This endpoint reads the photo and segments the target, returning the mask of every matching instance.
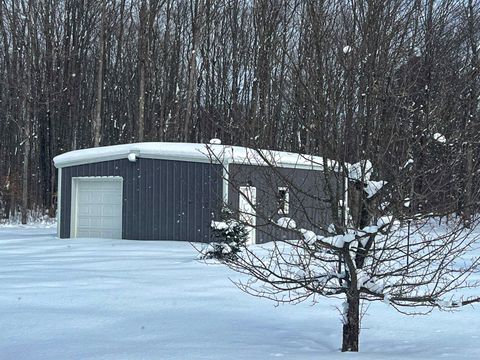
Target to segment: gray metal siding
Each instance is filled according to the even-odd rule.
[[[198,241],[205,242],[210,241],[211,231],[210,225],[212,219],[218,219],[221,207],[222,197],[222,165],[180,161],[138,158],[134,163],[124,159],[67,167],[62,169],[62,183],[60,236],[67,239],[70,235],[71,201],[71,193],[72,177],[87,176],[123,176],[123,221],[122,237],[126,239]]]
[[[333,222],[333,215],[337,209],[336,203],[338,198],[341,198],[341,183],[337,173],[332,173],[327,176],[323,172],[316,170],[310,170],[286,168],[273,168],[266,166],[231,164],[229,168],[229,205],[231,209],[238,210],[239,202],[239,187],[248,185],[255,186],[257,190],[257,210],[256,243],[264,243],[270,241],[284,239],[294,239],[298,237],[296,233],[283,229],[271,224],[283,216],[291,218],[296,222],[297,226],[315,231],[322,234],[326,227]],[[278,202],[277,193],[278,187],[289,187],[290,210],[288,215],[278,215]]]

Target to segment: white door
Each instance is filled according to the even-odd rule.
[[[120,177],[87,177],[85,178],[74,178],[72,182],[72,210],[71,237],[108,238],[122,239],[122,205],[123,179]]]
[[[256,223],[256,212],[255,208],[256,202],[256,188],[251,186],[243,186],[239,188],[240,193],[239,196],[239,219],[242,223],[247,224],[246,228],[248,232],[247,245],[255,244],[256,240],[256,233],[255,229]]]

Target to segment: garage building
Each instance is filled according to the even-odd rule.
[[[271,223],[283,216],[293,217],[299,225],[308,220],[307,226],[325,225],[332,221],[330,206],[333,201],[339,202],[346,190],[336,171],[326,178],[323,168],[323,160],[318,157],[275,151],[259,151],[243,147],[215,144],[160,143],[136,143],[72,151],[55,157],[53,162],[58,169],[58,237],[63,238],[79,238],[83,237],[155,240],[173,240],[207,242],[211,240],[211,222],[220,220],[221,210],[224,204],[228,204],[237,217],[251,225],[249,243],[260,243],[290,236],[288,232],[280,230]],[[331,191],[332,186],[335,190],[335,200]]]

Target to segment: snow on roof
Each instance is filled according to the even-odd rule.
[[[210,163],[235,163],[255,165],[273,165],[281,167],[323,170],[323,158],[316,156],[269,150],[260,150],[237,146],[213,144],[187,143],[161,142],[150,142],[148,143],[137,143],[91,148],[72,151],[56,156],[53,160],[57,168],[128,158],[129,154],[134,154],[139,158],[161,159]]]

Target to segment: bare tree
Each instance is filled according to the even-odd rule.
[[[405,216],[398,209],[410,205],[408,199],[395,200],[403,186],[372,180],[373,169],[369,160],[352,165],[304,157],[306,161],[312,161],[312,166],[324,166],[299,178],[297,170],[283,169],[272,160],[279,157],[258,149],[248,156],[253,169],[246,178],[234,168],[225,169],[228,175],[225,179],[234,190],[234,197],[247,199],[249,206],[243,206],[231,199],[224,205],[236,209],[236,217],[251,231],[255,230],[276,241],[260,247],[243,246],[241,251],[232,256],[220,257],[221,261],[233,270],[249,275],[249,279],[236,283],[240,288],[250,294],[280,302],[295,303],[309,299],[318,303],[324,298],[337,298],[342,300],[341,310],[343,322],[342,351],[358,351],[362,302],[383,301],[402,313],[417,314],[427,313],[434,308],[451,310],[480,301],[480,297],[462,297],[462,290],[480,287],[480,282],[469,277],[480,272],[480,258],[469,256],[469,252],[480,245],[478,235],[465,227],[462,220],[453,216],[448,223],[438,219],[448,214],[418,213],[413,216]],[[357,183],[360,194],[358,199],[339,203],[362,215],[355,219],[347,213],[348,222],[337,207],[328,208],[325,203],[333,203],[335,187],[341,185],[346,176],[350,184],[349,196],[354,193],[353,186]],[[289,192],[287,213],[282,213],[267,200],[274,198],[279,184]],[[316,189],[305,179],[323,174],[323,180],[315,183]],[[253,199],[248,192],[250,186],[256,186],[256,195]],[[254,179],[248,186],[243,179]],[[478,219],[474,219],[472,227],[478,225]]]

